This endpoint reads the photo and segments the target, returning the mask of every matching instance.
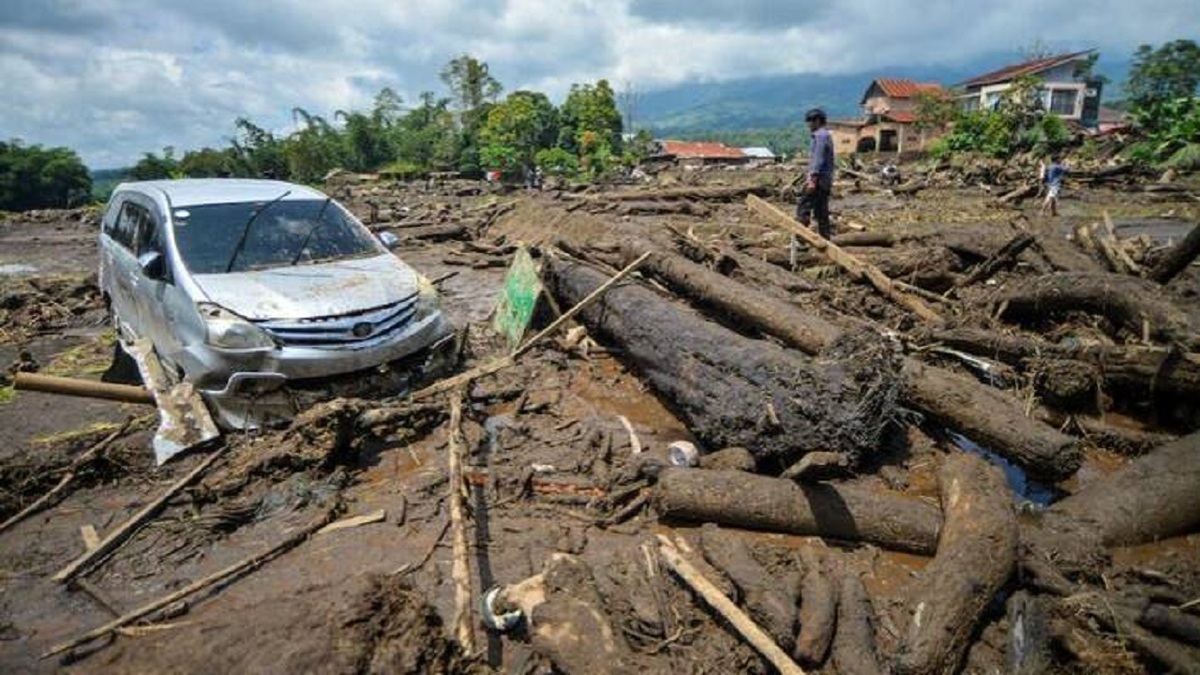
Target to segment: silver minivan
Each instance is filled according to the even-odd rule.
[[[99,282],[123,343],[148,338],[168,372],[193,383],[214,409],[223,425],[239,427],[284,413],[267,403],[284,383],[355,372],[418,354],[448,349],[454,335],[441,310],[436,287],[397,257],[348,211],[330,197],[308,187],[278,181],[238,179],[187,179],[122,183],[115,189],[105,211],[100,238]]]

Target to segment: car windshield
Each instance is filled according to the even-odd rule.
[[[232,272],[360,257],[379,254],[386,251],[372,234],[335,203],[315,198],[314,200],[281,200],[262,211],[249,227],[243,247],[234,261]],[[175,239],[185,266],[194,274],[225,273],[236,247],[256,209],[262,209],[268,202],[253,202],[188,206],[174,210]]]

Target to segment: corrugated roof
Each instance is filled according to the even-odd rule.
[[[663,152],[683,159],[741,159],[747,157],[740,149],[727,146],[718,142],[694,142],[666,140],[662,142]]]
[[[940,84],[934,83],[920,83],[904,78],[877,78],[871,84],[877,84],[885,95],[892,98],[903,99],[910,98],[921,92],[943,92],[944,90]],[[864,94],[863,104],[866,100],[866,94]],[[867,92],[872,91],[869,86]]]
[[[751,158],[760,159],[774,159],[776,156],[769,148],[760,146],[753,146],[740,148],[744,155]]]
[[[888,112],[881,115],[884,118],[894,122],[903,123],[913,123],[917,121],[917,114],[910,112]]]
[[[1021,76],[1039,73],[1093,52],[1095,50],[1090,49],[1082,51],[1035,59],[1003,67],[968,80],[959,85],[963,87],[982,86],[1011,80]]]

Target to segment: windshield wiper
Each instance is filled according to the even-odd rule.
[[[328,206],[332,201],[332,197],[327,197],[317,215],[316,222],[310,228],[303,239],[295,256],[290,263],[293,267],[297,264],[312,236],[315,232],[323,223],[323,216]]]
[[[226,267],[225,272],[227,273],[231,272],[237,258],[243,249],[247,240],[252,225],[260,215],[272,206],[290,194],[291,190],[289,189],[263,206],[252,214],[245,224],[241,235]]]

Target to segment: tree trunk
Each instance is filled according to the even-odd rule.
[[[617,345],[646,382],[678,413],[701,443],[710,448],[745,447],[761,459],[768,458],[787,464],[813,449],[847,452],[853,460],[878,449],[883,429],[893,411],[898,386],[898,364],[890,346],[872,336],[858,335],[841,339],[818,361],[770,343],[747,339],[640,285],[627,283],[613,287],[603,298],[578,314],[595,338]],[[574,305],[606,279],[603,275],[579,263],[547,259],[543,269],[548,285],[564,305]]]
[[[655,505],[660,517],[712,522],[739,527],[826,537],[848,541],[867,541],[889,549],[928,554],[934,551],[941,522],[938,509],[921,500],[883,491],[855,483],[798,484],[788,480],[738,472],[671,468],[661,472],[655,491]]]
[[[1116,327],[1127,329],[1134,337],[1144,335],[1166,341],[1186,338],[1188,334],[1187,317],[1161,299],[1161,289],[1156,285],[1143,279],[1112,274],[1059,273],[1032,278],[1011,288],[996,299],[1005,307],[1002,317],[1009,319],[1034,323],[1044,321],[1047,314],[1081,311],[1105,317]]]
[[[1082,464],[1082,452],[1077,440],[1025,415],[1021,403],[1007,393],[982,385],[968,377],[954,372],[925,365],[912,359],[907,359],[904,370],[905,380],[904,400],[937,422],[958,431],[980,445],[1017,463],[1036,478],[1056,481],[1072,475]]]
[[[1017,257],[1027,248],[1035,242],[1035,238],[1031,234],[1022,232],[1018,234],[1012,239],[1007,242],[994,254],[971,270],[966,276],[956,283],[956,286],[966,286],[989,278],[1002,269],[1015,264]]]
[[[883,232],[850,232],[835,235],[832,240],[836,245],[843,247],[865,246],[882,247],[891,247],[895,245],[896,239],[891,233]]]
[[[934,559],[922,572],[911,594],[909,625],[896,661],[896,672],[919,674],[955,672],[970,643],[971,636],[988,604],[1011,575],[1015,567],[1018,532],[1013,498],[1001,469],[974,455],[960,453],[949,456],[939,470],[939,485],[945,520]]]
[[[1190,265],[1200,254],[1200,225],[1196,225],[1183,240],[1173,246],[1154,267],[1148,274],[1148,278],[1160,284],[1166,284]]]
[[[874,611],[860,576],[847,568],[843,574],[839,602],[838,621],[834,638],[832,657],[838,675],[881,675],[884,671],[877,656],[875,632],[873,627]]]

